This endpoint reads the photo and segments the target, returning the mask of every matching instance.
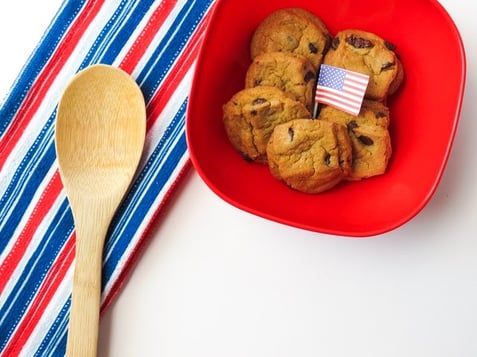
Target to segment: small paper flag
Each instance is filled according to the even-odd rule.
[[[323,64],[321,65],[315,95],[315,102],[329,105],[353,115],[358,115],[360,111],[361,107],[369,80],[369,76],[361,73],[355,72],[340,68]]]

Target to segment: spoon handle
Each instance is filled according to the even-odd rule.
[[[66,356],[71,357],[94,357],[97,353],[98,332],[101,291],[102,253],[105,238],[111,217],[106,217],[92,207],[86,210],[80,210],[74,214],[76,237],[76,252],[73,284],[67,341]]]

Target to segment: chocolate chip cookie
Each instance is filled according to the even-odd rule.
[[[308,110],[312,111],[313,105],[314,93],[316,82],[316,71],[310,61],[305,57],[301,55],[288,52],[266,52],[254,58],[247,71],[245,81],[245,88],[249,88],[257,86],[273,86],[293,95],[294,98],[302,102],[306,106]]]
[[[323,107],[320,112],[318,119],[337,123],[346,126],[348,130],[348,134],[351,140],[353,152],[352,169],[348,179],[353,180],[358,180],[382,174],[386,171],[392,152],[391,140],[389,130],[389,110],[384,104],[375,101],[365,100],[358,116],[354,116],[329,106]]]
[[[267,163],[266,146],[275,126],[296,118],[310,118],[311,114],[303,104],[295,99],[290,95],[275,87],[267,86],[260,86],[251,88],[244,89],[235,94],[223,107],[223,121],[226,133],[233,146],[248,160],[255,161],[261,163]]]
[[[302,8],[286,8],[275,11],[265,18],[256,29],[251,40],[250,50],[252,59],[263,53],[280,51],[285,52],[293,52],[307,57],[312,63],[317,71],[321,64],[324,56],[329,47],[331,36],[325,24],[314,14]]]
[[[276,126],[271,136],[267,146],[268,164],[272,175],[294,189],[306,193],[319,193],[330,189],[347,177],[351,170],[352,151],[350,141],[344,126],[333,122],[309,119],[298,119]]]
[[[332,41],[330,49],[325,56],[323,62],[325,64],[347,69],[369,75],[370,79],[365,96],[367,98],[381,101],[396,91],[402,83],[404,74],[402,65],[395,51],[396,47],[373,33],[354,29],[340,31]]]

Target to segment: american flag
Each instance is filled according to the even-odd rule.
[[[361,107],[364,96],[369,80],[369,76],[364,74],[355,72],[340,68],[323,64],[321,66],[315,96],[315,102],[329,105],[353,115],[358,115]]]

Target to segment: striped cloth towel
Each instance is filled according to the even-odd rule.
[[[63,356],[65,351],[74,259],[74,223],[57,169],[54,141],[54,125],[57,105],[62,92],[75,73],[91,64],[102,63],[119,67],[132,75],[142,89],[147,105],[147,134],[145,151],[135,182],[113,221],[106,243],[104,254],[102,308],[106,307],[113,299],[145,240],[152,222],[164,206],[185,170],[190,166],[185,137],[185,113],[190,85],[199,46],[215,0],[64,0],[44,36],[24,67],[0,109],[0,356]]]

